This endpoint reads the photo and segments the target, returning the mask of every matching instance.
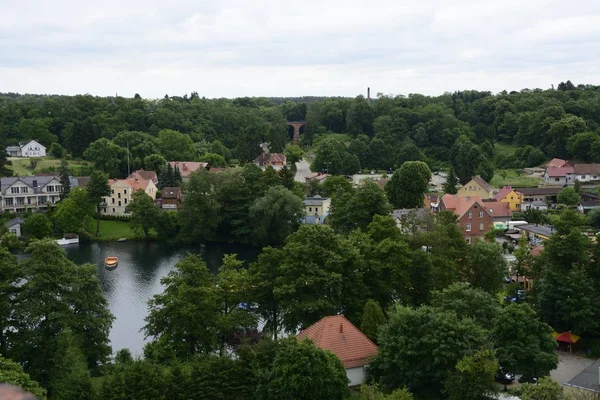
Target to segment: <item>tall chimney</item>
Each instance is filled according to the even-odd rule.
[[[371,100],[370,93],[370,87],[368,87],[367,90],[367,100],[370,105]]]

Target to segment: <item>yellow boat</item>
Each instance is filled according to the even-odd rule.
[[[112,257],[106,257],[105,262],[105,267],[108,269],[115,269],[118,265],[118,257],[110,256]]]

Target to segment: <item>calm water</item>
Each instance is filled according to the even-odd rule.
[[[144,319],[148,313],[147,302],[155,294],[162,292],[161,279],[173,268],[175,264],[189,253],[200,254],[206,262],[211,271],[216,272],[224,254],[236,253],[241,260],[254,261],[260,251],[256,248],[234,244],[212,244],[192,246],[172,246],[161,243],[130,242],[96,243],[65,246],[69,257],[78,264],[87,263],[96,264],[103,291],[108,300],[109,307],[115,318],[110,334],[113,351],[128,347],[134,354],[142,354],[145,341],[143,333],[139,331],[144,325]],[[104,267],[104,259],[108,256],[117,256],[119,260],[118,268],[108,272]]]

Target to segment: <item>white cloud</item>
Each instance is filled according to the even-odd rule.
[[[165,93],[178,95],[195,90],[206,97],[329,95],[355,96],[370,86],[373,92],[438,94],[446,91],[473,89],[497,91],[550,86],[568,78],[577,83],[599,83],[600,72],[596,67],[600,59],[600,4],[587,0],[562,1],[548,0],[485,2],[470,0],[425,0],[412,3],[393,0],[309,0],[302,2],[259,0],[252,2],[237,0],[181,0],[168,2],[153,0],[109,0],[93,3],[68,0],[25,0],[2,5],[3,23],[0,27],[0,91],[111,95],[115,93],[128,96],[138,93],[145,97],[162,97]]]

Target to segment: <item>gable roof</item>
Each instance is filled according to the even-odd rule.
[[[564,177],[568,174],[572,174],[576,172],[575,171],[574,167],[568,166],[567,167],[549,168],[548,168],[546,172],[549,177]]]
[[[200,162],[178,161],[172,161],[168,163],[175,169],[177,167],[182,177],[189,177],[190,174],[202,168],[205,168],[210,164],[206,162]]]
[[[329,198],[320,196],[321,195],[316,195],[312,197],[307,197],[303,202],[304,206],[318,206],[322,205],[325,201],[329,200]]]
[[[6,222],[5,225],[8,229],[9,228],[12,226],[19,225],[24,223],[24,218],[22,217],[16,217]]]
[[[155,184],[158,182],[157,175],[155,171],[147,171],[143,169],[142,169],[134,171],[130,174],[128,178],[135,178],[139,179],[152,180]]]
[[[162,190],[161,194],[161,198],[166,199],[178,199],[180,196],[180,188],[178,187],[164,187]]]
[[[579,175],[600,175],[600,164],[575,164],[573,168],[574,168],[574,172]]]
[[[19,142],[19,146],[22,148],[26,146],[32,142],[34,142],[41,147],[45,149],[47,148],[37,141],[33,139],[31,139],[29,140]]]
[[[324,350],[328,350],[335,354],[342,362],[345,369],[353,368],[368,365],[373,357],[377,355],[378,347],[342,315],[325,317],[301,332],[297,336],[298,339],[302,339],[307,338],[311,340],[319,347]]]
[[[60,183],[58,177],[51,175],[47,175],[43,176],[38,176],[16,177],[6,177],[0,178],[0,191],[3,193],[10,187],[18,181],[23,183],[30,187],[33,191],[33,193],[40,193],[42,188],[49,184],[52,180],[56,180],[56,183]],[[71,187],[79,187],[77,178],[71,177],[69,178]],[[36,186],[33,185],[35,180]]]
[[[545,188],[514,188],[519,192],[525,195],[557,195],[562,189],[562,187],[547,187]]]
[[[490,214],[488,205],[487,207],[488,202],[483,202],[479,196],[474,196],[460,197],[456,195],[447,194],[443,196],[442,201],[444,204],[446,209],[453,212],[459,219],[476,204],[480,206],[486,214]],[[509,207],[509,203],[500,203],[504,206]]]
[[[140,189],[145,190],[147,187],[150,181],[145,179],[133,178],[129,178],[125,179],[110,179],[108,183],[110,187],[116,184],[119,185],[123,184],[127,185],[132,188],[132,193]]]
[[[509,203],[496,201],[497,202],[484,202],[483,204],[486,209],[492,218],[499,217],[512,217],[512,211],[510,207]]]
[[[505,198],[508,194],[512,192],[514,190],[510,187],[512,186],[504,186],[496,195],[495,197],[496,201],[500,201]]]
[[[434,203],[437,203],[439,200],[439,193],[425,193],[424,196],[426,200],[427,198],[430,202]]]
[[[254,160],[254,163],[261,165],[268,163],[270,164],[275,163],[279,163],[286,164],[286,158],[284,154],[278,153],[263,153]]]
[[[485,191],[490,192],[493,190],[493,187],[482,178],[478,175],[471,179],[471,181],[477,184],[485,190]]]
[[[557,158],[554,158],[546,164],[546,168],[561,168],[569,165],[569,162],[565,160]]]

